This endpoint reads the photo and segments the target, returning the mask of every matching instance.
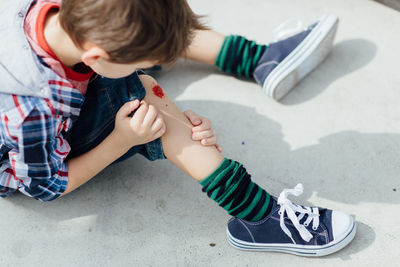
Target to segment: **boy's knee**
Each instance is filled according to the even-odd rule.
[[[152,88],[152,86],[158,85],[157,81],[152,77],[148,75],[144,74],[140,74],[142,75],[139,75],[139,77],[142,83],[146,90],[147,92],[147,90]]]
[[[160,99],[164,98],[165,94],[163,90],[154,78],[148,75],[142,74],[144,75],[139,75],[139,77],[146,91],[146,98],[150,98],[157,97],[156,99]]]

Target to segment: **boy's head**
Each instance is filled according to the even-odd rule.
[[[136,66],[132,63],[140,63],[137,67],[147,67],[153,64],[159,64],[173,62],[180,56],[184,54],[194,36],[194,29],[207,29],[199,21],[199,17],[193,13],[185,0],[62,0],[59,16],[60,24],[78,48],[88,51],[90,50],[89,57],[98,58],[100,62],[89,61],[89,65],[97,72],[106,76],[125,76],[120,73],[115,73],[119,66],[121,72],[128,71],[123,67]],[[107,75],[110,70],[114,74]],[[114,68],[113,72],[110,68]]]

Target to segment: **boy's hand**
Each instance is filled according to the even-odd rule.
[[[122,143],[130,148],[134,146],[147,143],[160,137],[166,132],[166,126],[162,116],[154,106],[150,105],[143,101],[134,100],[124,104],[116,114],[115,127],[113,132]],[[135,109],[136,111],[132,117],[129,116]]]
[[[222,153],[222,147],[220,147],[217,143],[217,138],[214,134],[211,123],[211,121],[207,118],[200,116],[194,112],[190,110],[188,110],[184,112],[184,113],[194,127],[192,129],[192,139],[195,141],[200,141],[202,145],[207,146],[216,146],[217,150]]]

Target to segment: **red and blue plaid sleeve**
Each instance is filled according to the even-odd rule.
[[[5,143],[8,148],[8,159],[0,161],[0,195],[5,196],[17,190],[29,196],[42,201],[50,201],[55,199],[61,195],[65,190],[68,182],[68,173],[67,164],[65,160],[70,148],[67,142],[58,131],[60,123],[59,118],[53,114],[51,107],[44,99],[36,99],[35,102],[29,101],[29,97],[18,97],[14,96],[12,101],[17,102],[14,109],[3,115],[1,122],[1,128],[4,135],[3,138]]]

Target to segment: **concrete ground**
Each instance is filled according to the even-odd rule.
[[[57,201],[42,203],[17,194],[7,199],[0,199],[1,220],[0,266],[322,266],[398,266],[400,258],[400,183],[399,179],[400,167],[400,79],[398,63],[400,59],[399,13],[374,1],[362,0],[288,0],[274,1],[256,0],[204,1],[194,0],[189,2],[197,13],[208,14],[207,23],[219,32],[241,34],[261,42],[270,42],[274,28],[288,18],[297,17],[310,24],[324,13],[336,13],[341,20],[333,51],[320,67],[299,84],[296,89],[279,104],[265,96],[256,83],[224,75],[212,67],[181,61],[157,75],[159,81],[181,109],[191,109],[211,118],[226,156],[243,162],[256,182],[277,196],[282,189],[294,187],[299,182],[304,184],[305,192],[300,198],[291,198],[299,203],[317,205],[340,210],[356,216],[358,231],[353,242],[340,252],[323,258],[312,259],[276,253],[256,253],[239,251],[229,246],[225,238],[225,227],[229,216],[202,193],[199,185],[166,161],[152,163],[139,156],[108,168],[83,187]]]

